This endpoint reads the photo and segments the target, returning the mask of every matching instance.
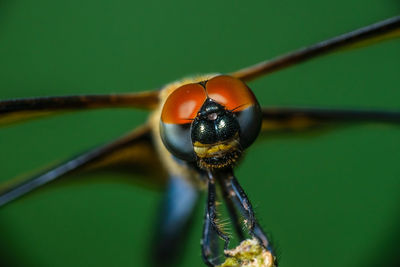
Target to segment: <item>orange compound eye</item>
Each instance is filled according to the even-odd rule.
[[[253,105],[257,105],[257,101],[255,97],[251,91],[243,82],[238,79],[226,75],[222,75],[213,78],[208,81],[206,85],[207,93],[210,98],[223,105],[229,110],[233,110],[236,112],[243,110]]]
[[[170,94],[165,103],[162,110],[160,124],[160,135],[163,142],[167,149],[176,157],[183,160],[191,162],[195,160],[196,158],[191,139],[191,131],[190,133],[191,124],[204,103],[207,97],[205,90],[200,84],[188,84],[180,87]]]
[[[232,111],[235,115],[240,127],[240,143],[243,149],[249,146],[253,143],[261,129],[261,110],[257,100],[251,90],[240,80],[230,76],[222,75],[223,76],[218,76],[211,79],[206,83],[207,96],[222,105],[228,110]]]
[[[164,123],[175,124],[184,124],[191,123],[191,120],[195,118],[197,114],[207,97],[205,90],[200,84],[188,84],[182,86],[174,91],[167,99],[164,105],[162,110],[161,119]]]

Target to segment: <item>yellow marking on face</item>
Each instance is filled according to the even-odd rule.
[[[234,138],[226,142],[222,142],[214,144],[203,144],[197,141],[193,144],[195,153],[196,153],[198,157],[210,157],[216,155],[220,155],[224,154],[229,151],[231,151],[237,149],[238,145],[237,134]]]

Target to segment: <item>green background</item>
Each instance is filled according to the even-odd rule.
[[[157,88],[166,83],[188,75],[211,72],[228,72],[280,54],[372,23],[399,14],[400,6],[397,0],[319,1],[152,1],[13,1],[1,0],[0,5],[0,98],[95,93],[128,92]],[[281,266],[395,266],[398,259],[400,215],[400,128],[395,126],[366,124],[343,128],[313,136],[299,136],[264,139],[249,149],[246,157],[235,172],[251,199],[262,224],[272,235],[279,252]],[[161,192],[125,183],[115,176],[108,176],[96,183],[97,175],[88,183],[74,183],[42,190],[7,206],[0,211],[0,264],[12,266],[145,266]],[[305,105],[310,106],[400,108],[400,44],[398,40],[358,50],[328,56],[249,83],[262,105]],[[146,120],[146,112],[125,110],[111,111],[94,111],[51,118],[0,129],[0,155],[1,181],[31,171],[117,137]],[[202,227],[203,201],[197,212],[181,266],[202,266],[199,243]]]

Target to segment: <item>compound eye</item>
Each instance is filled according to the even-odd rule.
[[[226,75],[218,76],[211,79],[206,83],[206,89],[209,97],[225,107],[228,110],[232,111],[235,115],[238,121],[240,129],[240,143],[243,149],[252,144],[260,132],[262,119],[261,116],[261,110],[257,100],[251,90],[240,80]]]
[[[240,111],[245,109],[253,105],[257,104],[257,100],[252,92],[243,82],[238,79],[226,75],[222,75],[213,78],[208,81],[206,85],[207,93],[210,98],[223,105],[226,109],[236,111]]]
[[[175,156],[180,159],[187,161],[195,161],[196,158],[192,143],[190,130],[191,124],[207,97],[205,90],[200,84],[188,84],[180,87],[170,94],[165,103],[162,110],[160,124],[160,132],[162,141],[168,150]]]
[[[191,121],[196,117],[197,113],[200,109],[207,97],[204,88],[199,84],[188,84],[180,87],[170,94],[165,103],[162,110],[161,119],[164,123],[181,124],[191,123]]]

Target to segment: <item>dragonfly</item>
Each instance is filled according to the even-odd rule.
[[[4,185],[0,194],[0,206],[6,205],[22,196],[40,187],[53,181],[75,173],[128,166],[135,172],[140,167],[154,170],[163,165],[163,173],[154,175],[154,183],[168,183],[168,195],[171,202],[165,203],[164,222],[158,231],[159,242],[156,249],[156,259],[160,259],[164,263],[172,256],[198,198],[198,189],[205,189],[208,193],[202,241],[202,249],[203,259],[206,264],[212,266],[220,264],[214,260],[219,257],[215,242],[217,235],[224,240],[224,249],[228,248],[229,238],[220,228],[217,222],[216,207],[216,183],[220,186],[238,236],[244,235],[238,221],[239,216],[246,222],[248,234],[254,237],[272,256],[271,266],[277,263],[273,247],[264,231],[259,224],[246,194],[233,173],[233,169],[243,150],[250,146],[260,132],[303,131],[320,126],[339,123],[380,122],[394,124],[400,123],[400,113],[393,111],[369,110],[355,110],[287,107],[277,108],[260,108],[257,101],[245,83],[255,79],[329,53],[350,48],[368,43],[398,36],[400,25],[400,17],[395,17],[337,37],[225,75],[219,74],[210,74],[186,78],[165,86],[160,90],[132,94],[90,95],[4,100],[0,104],[0,124],[5,125],[73,111],[106,108],[143,108],[152,111],[149,122],[117,140],[79,155],[61,164],[23,181],[11,181]],[[217,121],[221,122],[223,116],[225,126],[213,133],[206,129],[206,136],[202,136],[206,122],[212,121],[214,129]],[[171,205],[180,201],[186,204],[180,209]]]

